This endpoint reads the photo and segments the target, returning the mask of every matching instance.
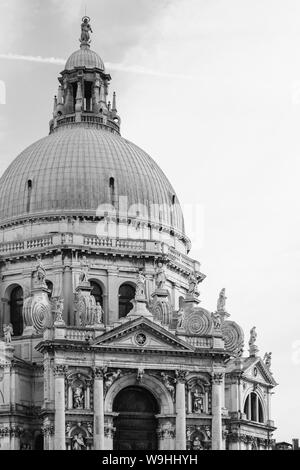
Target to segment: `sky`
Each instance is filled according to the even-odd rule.
[[[53,106],[53,97],[57,92],[57,77],[63,68],[63,62],[79,45],[80,23],[86,7],[94,31],[92,47],[101,55],[112,78],[111,90],[117,92],[119,114],[122,118],[122,135],[140,146],[152,156],[167,175],[176,190],[186,217],[186,231],[194,243],[190,255],[201,262],[201,270],[208,276],[200,287],[202,307],[214,310],[221,287],[226,287],[228,312],[244,328],[247,346],[250,328],[255,325],[258,333],[257,343],[261,355],[272,350],[272,370],[278,385],[273,396],[272,414],[278,429],[274,435],[277,440],[291,441],[293,437],[300,437],[300,320],[300,232],[299,187],[300,157],[300,1],[293,0],[74,0],[0,0],[0,103],[4,101],[4,86],[6,90],[5,104],[0,104],[0,175],[8,165],[25,147],[47,134]]]

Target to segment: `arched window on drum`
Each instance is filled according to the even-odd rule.
[[[22,314],[23,308],[23,290],[20,286],[16,286],[12,291],[10,297],[10,321],[12,325],[13,329],[14,336],[18,336],[22,335],[23,331],[23,318]]]
[[[101,287],[100,284],[95,281],[90,281],[90,283],[93,289],[91,292],[91,295],[95,298],[96,304],[100,304],[103,309],[103,292]]]
[[[51,281],[47,280],[46,279],[46,283],[48,291],[48,296],[49,300],[51,299],[53,292],[53,283]]]
[[[126,283],[122,285],[121,285],[119,289],[119,318],[125,317],[132,310],[133,306],[131,302],[132,299],[134,299],[136,290],[135,289],[132,285]]]
[[[246,420],[262,423],[264,422],[263,409],[262,403],[260,398],[257,393],[253,392],[251,392],[247,397],[245,403],[244,408],[244,412],[246,415]]]

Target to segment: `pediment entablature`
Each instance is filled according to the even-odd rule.
[[[148,319],[143,317],[132,320],[108,332],[95,340],[94,346],[120,348],[130,349],[135,348],[135,349],[169,351],[194,351],[193,347],[177,337],[172,333]]]
[[[267,386],[273,386],[278,385],[274,379],[272,374],[261,358],[256,358],[258,359],[254,361],[249,365],[245,368],[242,375],[244,379],[248,379],[250,381],[254,381],[263,384]]]

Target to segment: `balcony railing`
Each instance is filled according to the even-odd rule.
[[[128,252],[137,253],[155,253],[168,256],[170,260],[189,271],[195,270],[199,272],[200,264],[187,256],[177,251],[173,248],[162,242],[153,240],[139,240],[118,238],[100,237],[93,235],[85,235],[69,233],[56,233],[56,234],[24,240],[19,240],[8,242],[0,243],[0,256],[13,256],[43,249],[52,249],[60,248],[64,246],[75,247],[85,247],[93,249],[97,251],[124,253]]]

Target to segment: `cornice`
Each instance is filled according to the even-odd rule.
[[[112,352],[119,352],[123,354],[130,354],[154,356],[177,356],[197,358],[208,358],[212,360],[218,359],[222,361],[227,354],[223,351],[207,350],[200,351],[186,350],[181,350],[149,349],[137,347],[101,345],[87,345],[86,342],[76,341],[76,343],[68,340],[49,340],[39,343],[35,348],[42,353],[47,352],[64,351],[68,352],[72,351],[77,352],[95,353]]]

